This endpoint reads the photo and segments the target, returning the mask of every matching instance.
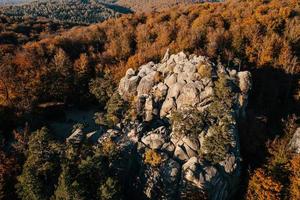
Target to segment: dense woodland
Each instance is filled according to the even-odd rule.
[[[61,149],[48,138],[48,131],[42,130],[37,134],[31,134],[27,127],[21,132],[12,130],[18,126],[25,126],[22,119],[28,119],[29,114],[35,111],[40,104],[50,102],[62,102],[66,104],[86,105],[95,102],[92,85],[96,84],[99,91],[103,96],[101,104],[105,105],[110,95],[108,88],[113,87],[129,68],[136,68],[150,60],[159,61],[168,48],[174,53],[181,51],[205,55],[232,68],[252,71],[253,85],[246,119],[240,123],[241,145],[244,169],[242,186],[237,198],[254,199],[299,199],[300,177],[299,155],[292,155],[287,148],[289,140],[299,124],[300,92],[299,88],[300,24],[300,9],[298,0],[270,0],[232,1],[224,3],[209,3],[184,6],[159,13],[126,15],[86,27],[75,28],[58,35],[51,35],[47,38],[36,41],[39,36],[24,41],[18,38],[14,41],[0,41],[0,96],[1,134],[3,147],[0,153],[0,197],[6,199],[18,196],[22,199],[24,190],[17,190],[17,195],[12,188],[21,186],[31,188],[50,187],[49,192],[53,191],[53,184],[45,185],[42,181],[34,185],[26,182],[27,176],[52,175],[55,171],[59,182],[66,182],[66,174],[74,162],[82,162],[78,167],[78,178],[84,178],[86,171],[93,162],[93,156],[102,156],[105,161],[105,154],[100,148],[100,154],[87,150],[63,156],[64,162],[63,166],[51,165],[55,163],[46,159],[57,159]],[[38,158],[35,153],[42,150],[37,141],[45,141],[52,156],[45,158],[50,165],[45,164],[41,167],[44,158]],[[117,182],[109,177],[103,177],[104,182],[100,184],[100,195],[117,187]],[[11,28],[9,33],[18,36],[28,35],[24,29]],[[81,187],[76,184],[66,190],[64,183],[59,190],[71,193]],[[6,144],[13,140],[16,145],[8,148]],[[30,174],[37,168],[45,170],[36,172],[41,174]],[[56,190],[55,195],[67,195]],[[123,192],[112,191],[111,194],[118,195]],[[101,167],[106,166],[107,160],[103,164],[95,165]],[[14,27],[27,22],[19,21]],[[33,34],[43,33],[35,30]],[[72,162],[73,155],[77,158]],[[46,199],[50,196],[41,198]]]
[[[58,34],[75,26],[79,26],[77,24],[65,22],[59,22],[50,20],[46,18],[36,18],[38,19],[28,17],[21,19],[14,19],[5,15],[0,15],[0,42],[1,48],[8,48],[14,45],[19,45],[27,43],[27,42],[36,41],[46,38],[53,34],[57,35]]]
[[[0,5],[11,5],[21,3],[27,3],[31,1],[32,0],[1,0],[0,3]]]
[[[33,18],[42,17],[54,20],[75,23],[83,24],[87,24],[101,22],[109,18],[119,17],[121,13],[129,13],[130,9],[123,8],[120,6],[108,4],[105,3],[110,3],[113,1],[97,0],[65,0],[61,1],[53,0],[50,1],[35,1],[28,3],[6,6],[0,8],[0,12],[15,19],[21,19],[24,17],[29,17]]]
[[[213,2],[222,2],[225,0],[150,0],[152,1],[146,0],[118,0],[117,3],[117,4],[130,8],[136,12],[141,12],[158,11],[166,9],[173,7],[177,5],[189,4],[194,3]]]

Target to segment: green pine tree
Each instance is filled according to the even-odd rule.
[[[40,200],[49,199],[53,193],[54,189],[54,186],[57,181],[58,176],[60,167],[59,164],[60,163],[59,156],[59,147],[50,137],[46,128],[42,128],[31,135],[29,142],[28,156],[24,165],[23,170],[21,174],[18,178],[17,192],[20,198],[26,200]]]

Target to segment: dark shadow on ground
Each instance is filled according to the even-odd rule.
[[[239,123],[240,143],[242,156],[243,160],[242,164],[243,170],[241,176],[241,185],[240,190],[235,198],[236,199],[244,199],[243,195],[245,195],[249,179],[249,172],[251,172],[255,169],[262,166],[266,163],[268,154],[267,152],[266,143],[269,140],[273,140],[275,137],[283,134],[282,119],[287,119],[288,115],[295,114],[299,116],[300,104],[292,98],[298,86],[299,75],[289,74],[280,69],[268,68],[261,68],[251,71],[252,75],[253,85],[251,93],[249,97],[249,102],[247,112],[247,117]]]

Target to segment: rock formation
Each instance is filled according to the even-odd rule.
[[[100,144],[106,136],[113,138],[119,146],[125,149],[132,148],[136,149],[140,166],[139,177],[141,190],[148,199],[188,199],[189,195],[193,193],[207,195],[209,199],[221,200],[230,198],[237,188],[240,174],[240,160],[238,132],[236,124],[239,118],[243,116],[247,105],[248,93],[251,87],[251,76],[249,72],[238,72],[234,70],[225,69],[222,65],[216,65],[210,62],[206,57],[193,55],[188,56],[182,52],[170,56],[168,51],[161,62],[157,64],[151,62],[142,66],[137,70],[129,69],[120,82],[118,92],[122,98],[132,104],[137,114],[137,120],[133,121],[124,120],[113,130],[109,130],[97,140]],[[232,92],[230,98],[224,99],[224,105],[230,104],[227,110],[217,104],[226,93],[228,87]],[[151,163],[144,162],[147,151],[155,152],[157,158]],[[218,80],[224,80],[230,83],[223,89],[218,86]],[[180,113],[184,120],[175,120],[175,113]],[[229,126],[223,124],[227,123],[226,119],[230,120]]]

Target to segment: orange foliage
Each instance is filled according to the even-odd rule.
[[[88,81],[98,75],[97,65],[103,68],[109,68],[115,78],[116,82],[121,78],[129,67],[135,68],[144,63],[151,61],[159,62],[168,47],[173,54],[183,50],[189,53],[199,53],[207,55],[216,60],[220,57],[221,61],[233,66],[235,60],[239,60],[241,69],[251,69],[259,67],[270,67],[284,69],[289,73],[296,74],[299,70],[299,56],[297,48],[299,44],[299,6],[296,1],[272,0],[263,2],[259,0],[249,1],[230,1],[220,4],[205,3],[178,7],[158,13],[127,15],[87,27],[78,27],[56,36],[50,36],[38,42],[29,43],[17,49],[12,55],[16,68],[22,68],[22,71],[15,72],[14,76],[19,78],[18,85],[23,90],[17,91],[18,86],[7,88],[15,95],[16,99],[22,98],[23,94],[28,93],[33,95],[27,102],[33,105],[45,99],[59,100],[66,99],[73,99],[76,91],[88,92],[85,87],[77,88],[88,85]],[[55,80],[66,71],[70,79],[70,84],[66,87],[71,91],[65,94],[66,84],[59,84],[49,87],[50,80]],[[57,58],[58,49],[64,52],[69,61],[65,63],[68,67],[67,72],[61,65],[51,66]],[[289,91],[292,86],[288,86],[284,91]],[[56,93],[47,92],[51,88]],[[62,74],[54,74],[53,71],[58,71]],[[83,80],[82,74],[87,74]],[[22,66],[28,66],[23,70]],[[61,69],[53,69],[57,66]],[[7,60],[2,62],[6,64]]]
[[[30,55],[29,55],[24,52],[17,52],[15,56],[14,63],[19,66],[23,68],[28,68],[32,66],[32,61]]]
[[[295,155],[290,162],[290,168],[291,172],[290,179],[291,184],[290,187],[290,196],[292,200],[299,200],[300,198],[300,155]]]
[[[271,177],[267,175],[265,171],[263,169],[259,168],[260,169],[255,170],[249,182],[247,194],[247,199],[250,200],[279,200],[280,198],[280,194],[282,187],[282,185]]]
[[[128,68],[124,62],[123,62],[121,63],[119,64],[121,65],[115,65],[114,67],[107,69],[106,67],[106,71],[109,71],[113,77],[113,80],[120,80],[124,75],[129,67]]]
[[[295,80],[294,76],[300,73],[299,60],[300,28],[299,17],[300,9],[298,0],[270,0],[266,1],[258,0],[245,1],[239,0],[229,0],[221,4],[197,4],[189,6],[181,6],[159,13],[127,15],[87,27],[78,27],[57,35],[53,35],[39,41],[40,36],[44,37],[44,32],[47,25],[25,19],[1,25],[2,30],[6,26],[15,31],[15,24],[24,23],[31,27],[36,23],[43,27],[40,31],[31,29],[29,38],[25,38],[23,34],[14,34],[11,42],[4,41],[0,35],[0,80],[2,80],[0,97],[7,101],[0,101],[0,106],[9,106],[26,111],[44,101],[70,101],[84,95],[89,96],[88,85],[89,81],[99,75],[109,71],[116,83],[123,76],[128,68],[136,68],[142,64],[151,61],[159,61],[169,47],[171,54],[184,50],[188,53],[199,53],[210,56],[213,61],[219,58],[221,62],[243,70],[252,70],[254,86],[251,102],[253,112],[259,111],[259,116],[252,122],[247,121],[248,127],[245,135],[240,140],[247,145],[246,153],[258,158],[257,152],[262,153],[262,145],[268,136],[264,125],[272,127],[274,118],[282,118],[286,113],[282,112],[286,107],[291,111],[295,107],[292,95],[297,91],[297,97],[299,101],[299,85],[294,84]],[[283,186],[262,169],[257,169],[251,178],[247,195],[248,199],[279,199]],[[296,200],[299,195],[299,158],[295,156],[291,162],[291,195]],[[284,142],[273,146],[278,151],[270,152],[274,158],[270,161],[269,165],[275,166],[286,163],[288,159]],[[156,164],[159,160],[157,155],[150,152],[147,156]],[[199,71],[203,76],[208,73],[204,69]],[[235,61],[239,63],[239,68],[235,66]],[[1,159],[0,166],[4,166]]]
[[[79,59],[75,60],[74,67],[75,73],[77,73],[79,77],[83,77],[82,76],[87,74],[89,69],[89,60],[86,54],[80,54],[80,55]]]

